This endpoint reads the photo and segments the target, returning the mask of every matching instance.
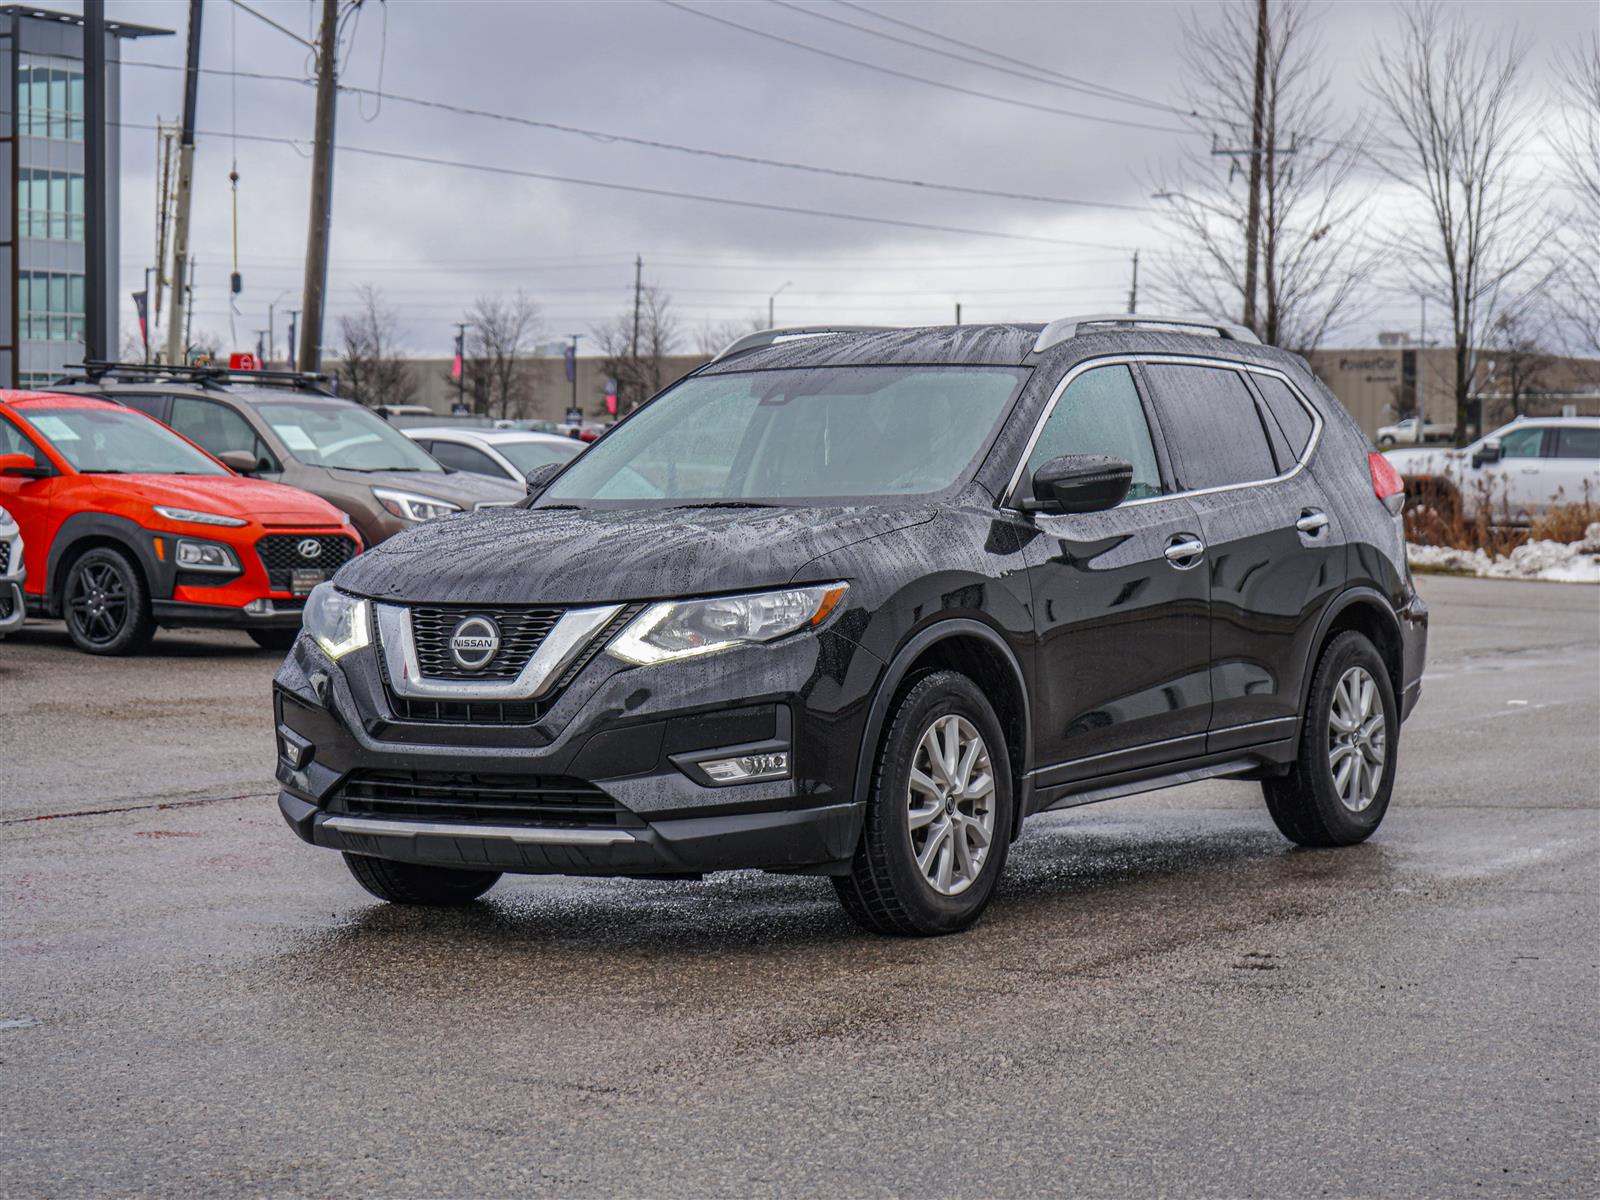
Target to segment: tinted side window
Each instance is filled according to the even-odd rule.
[[[1529,427],[1525,426],[1508,432],[1501,436],[1501,459],[1540,458],[1545,431],[1544,427]]]
[[[45,457],[22,431],[5,418],[0,418],[0,455],[15,454],[23,454],[35,458],[40,465],[50,465]]]
[[[1278,473],[1253,395],[1239,374],[1232,369],[1156,363],[1144,365],[1144,372],[1154,388],[1169,452],[1174,457],[1180,484],[1186,490],[1249,482],[1270,478]]]
[[[129,394],[117,397],[118,402],[159,420],[165,420],[168,397],[159,395],[137,394]]]
[[[1296,460],[1303,454],[1314,427],[1313,417],[1287,385],[1276,377],[1254,374],[1252,377],[1266,404],[1270,417],[1282,432]]]
[[[1052,458],[1070,454],[1101,454],[1128,460],[1133,466],[1133,481],[1128,494],[1129,500],[1158,495],[1163,489],[1146,417],[1129,368],[1123,364],[1087,370],[1070,384],[1060,398],[1040,434],[1024,470],[1027,477]]]
[[[244,418],[231,409],[212,401],[179,396],[172,399],[171,416],[167,424],[213,455],[231,451],[245,451],[255,456],[258,461],[270,457],[253,429]]]
[[[486,455],[477,449],[463,444],[440,440],[432,442],[431,452],[438,461],[449,468],[475,474],[504,477],[504,472]]]
[[[1564,427],[1558,430],[1558,440],[1554,457],[1563,458],[1600,458],[1600,427]]]

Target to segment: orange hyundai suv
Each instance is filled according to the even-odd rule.
[[[175,432],[140,412],[110,402],[54,394],[0,391],[0,503],[20,525],[26,563],[24,602],[29,616],[63,617],[77,647],[94,654],[130,654],[146,647],[158,626],[239,627],[265,649],[287,649],[298,633],[306,594],[362,549],[359,536],[345,515],[325,501],[295,488],[241,477]]]

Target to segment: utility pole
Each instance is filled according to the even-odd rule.
[[[188,263],[188,279],[183,285],[185,302],[182,307],[183,320],[182,327],[182,346],[179,363],[186,361],[187,349],[192,343],[192,320],[194,280],[196,272],[196,262],[191,258]],[[174,326],[179,312],[179,307],[175,302],[173,310]],[[174,296],[176,301],[178,292],[175,288]],[[198,4],[200,0],[194,0]]]
[[[1246,228],[1246,262],[1243,324],[1257,331],[1257,267],[1260,221],[1260,193],[1261,185],[1268,14],[1267,0],[1258,0],[1256,34],[1249,176],[1249,194]]]
[[[457,407],[464,411],[466,406],[464,400],[465,366],[465,331],[467,327],[467,323],[457,323],[458,332],[456,342],[456,373],[458,397],[457,402]]]
[[[304,318],[300,329],[299,368],[308,371],[320,371],[321,361],[331,219],[335,125],[337,98],[335,68],[336,64],[338,0],[322,0],[321,30],[317,45],[317,92],[310,209],[302,307]]]
[[[192,268],[188,259],[189,228],[194,154],[196,109],[202,24],[202,0],[190,0],[184,99],[179,148],[177,196],[175,206],[173,241],[173,301],[168,322],[167,363],[175,365],[184,365],[189,342],[190,306],[192,299]]]
[[[769,296],[769,307],[768,320],[767,324],[769,329],[775,327],[775,301],[778,295],[781,295],[788,287],[792,285],[792,281],[787,281]]]
[[[580,408],[578,401],[577,374],[577,347],[581,334],[574,333],[569,335],[571,342],[571,371],[570,375],[571,391],[571,408],[576,409]]]
[[[1139,251],[1135,250],[1132,255],[1132,276],[1127,310],[1129,314],[1137,314],[1138,265],[1139,261]]]
[[[294,369],[296,353],[296,344],[297,322],[301,310],[291,308],[288,312],[288,326],[286,344],[286,359],[290,370]]]
[[[962,306],[960,302],[955,302],[954,322],[957,327],[962,326]]]
[[[1417,373],[1417,414],[1424,427],[1427,421],[1427,411],[1425,402],[1426,378],[1427,333],[1426,318],[1426,293],[1420,294],[1421,308],[1420,347],[1418,354]]]
[[[639,348],[640,318],[642,298],[642,255],[636,255],[635,301],[634,305],[631,348],[631,355],[634,360],[638,360]]]
[[[107,256],[107,120],[105,22],[104,0],[86,0],[83,7],[85,132],[84,143],[86,182],[85,227],[85,358],[106,360],[115,356],[111,343],[110,273],[114,269]]]

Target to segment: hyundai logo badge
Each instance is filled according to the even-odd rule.
[[[491,662],[499,649],[501,637],[499,628],[493,620],[480,616],[466,617],[456,625],[450,637],[448,645],[451,656],[463,670],[472,671],[480,670]]]
[[[317,559],[322,553],[322,545],[319,540],[312,538],[307,538],[300,541],[297,545],[297,552],[303,559]]]

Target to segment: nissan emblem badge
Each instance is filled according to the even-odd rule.
[[[450,637],[448,645],[452,658],[463,670],[472,671],[480,670],[492,661],[500,647],[500,632],[494,621],[484,616],[472,616],[463,619],[455,627]]]

